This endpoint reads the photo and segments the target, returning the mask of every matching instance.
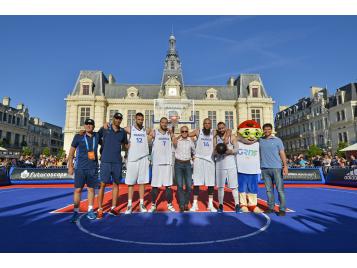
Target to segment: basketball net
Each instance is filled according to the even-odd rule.
[[[169,127],[172,129],[172,133],[175,133],[175,129],[177,129],[178,122],[179,118],[179,116],[174,115],[169,117],[170,121]]]

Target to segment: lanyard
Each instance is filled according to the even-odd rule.
[[[87,151],[89,151],[89,147],[88,142],[85,134],[84,138],[86,145]],[[93,151],[95,151],[95,144],[96,140],[94,136],[93,138]]]

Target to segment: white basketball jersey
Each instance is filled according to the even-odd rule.
[[[196,150],[195,157],[207,160],[207,161],[214,162],[213,159],[213,131],[212,129],[209,136],[204,135],[201,129],[196,143]]]
[[[130,145],[128,153],[128,161],[136,161],[144,157],[149,155],[149,149],[146,131],[144,127],[140,130],[139,130],[134,126],[131,127],[130,141]]]
[[[236,168],[236,164],[235,157],[234,155],[218,155],[220,154],[216,155],[216,169],[229,169]],[[230,139],[229,138],[229,142],[227,145],[227,149],[229,150],[233,150],[233,146]],[[224,143],[224,141],[221,137],[217,136],[217,144],[222,143]]]
[[[256,142],[253,144],[249,145],[239,142],[238,143],[238,151],[236,155],[237,167],[239,173],[254,174],[259,174],[261,173],[260,164],[259,143],[260,142]]]
[[[169,133],[165,131],[165,135],[159,132],[161,131],[155,130],[155,138],[153,142],[152,155],[153,166],[154,165],[163,165],[172,164],[172,148],[171,137]]]

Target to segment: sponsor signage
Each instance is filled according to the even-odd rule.
[[[330,168],[328,171],[326,180],[326,184],[335,185],[346,186],[350,186],[357,187],[357,167],[347,167],[343,168],[339,167],[335,167],[337,168]]]
[[[68,169],[66,168],[38,168],[34,169],[30,168],[14,168],[12,172],[11,173],[10,178],[11,180],[28,181],[37,180],[35,181],[42,180],[73,180],[73,176],[68,175]]]

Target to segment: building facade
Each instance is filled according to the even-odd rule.
[[[10,97],[3,97],[3,101],[0,105],[0,137],[1,145],[9,151],[14,152],[21,152],[24,146],[26,146],[32,149],[33,154],[37,155],[41,154],[44,148],[49,147],[51,154],[56,155],[63,146],[63,139],[62,128],[58,126],[46,122],[42,122],[38,117],[30,117],[28,108],[22,103],[18,104],[16,107],[11,107],[11,101]]]
[[[261,123],[273,123],[273,99],[268,95],[263,83],[259,74],[241,74],[236,78],[230,77],[225,85],[214,86],[200,85],[186,85],[184,81],[181,61],[176,48],[176,38],[172,33],[169,39],[169,46],[164,63],[163,73],[160,84],[125,84],[117,83],[112,73],[107,76],[101,71],[81,71],[73,90],[66,98],[66,117],[64,133],[64,148],[68,153],[73,136],[81,129],[86,118],[91,118],[95,120],[97,129],[112,118],[114,112],[121,112],[124,116],[122,126],[133,125],[136,112],[142,112],[145,116],[145,127],[155,127],[154,118],[154,99],[185,100],[194,100],[194,123],[190,124],[188,128],[202,128],[204,118],[211,118],[214,127],[222,120],[229,128],[236,129],[238,123],[248,119],[253,119]]]
[[[293,155],[306,152],[311,145],[315,145],[326,151],[336,152],[339,142],[345,142],[348,144],[353,144],[357,142],[357,128],[356,124],[357,112],[357,83],[350,83],[338,89],[334,95],[329,96],[326,88],[311,87],[311,96],[309,97],[300,99],[297,103],[291,106],[283,106],[275,117],[275,123],[277,134],[283,141],[288,155]]]

